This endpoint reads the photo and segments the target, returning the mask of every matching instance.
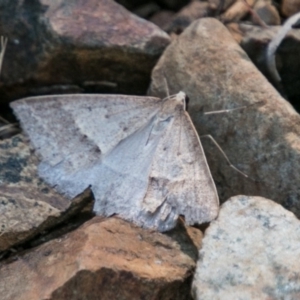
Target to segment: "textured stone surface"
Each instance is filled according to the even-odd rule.
[[[174,230],[171,237],[155,232],[138,228],[129,223],[117,218],[104,219],[96,217],[73,232],[49,242],[18,257],[16,261],[4,264],[0,268],[0,292],[2,300],[38,300],[95,299],[160,299],[181,300],[191,299],[190,292],[190,287],[192,272],[194,268],[198,250],[183,227]],[[197,236],[196,243],[199,243],[199,234],[195,233],[196,229],[191,230]]]
[[[30,95],[53,93],[62,93],[78,91],[109,91],[127,93],[144,93],[149,83],[151,70],[161,53],[169,42],[169,36],[153,24],[137,17],[118,4],[111,0],[68,1],[64,0],[53,1],[43,0],[32,2],[14,0],[0,2],[0,20],[1,34],[8,37],[8,41],[1,74],[2,83],[0,87],[1,101],[6,101]]]
[[[300,118],[289,103],[285,101],[255,67],[246,54],[233,39],[231,35],[223,25],[214,19],[206,18],[192,23],[166,50],[154,70],[150,94],[164,97],[166,93],[163,77],[167,78],[170,94],[183,90],[190,97],[189,112],[200,135],[209,134],[218,142],[233,164],[252,178],[246,178],[228,166],[224,157],[209,139],[201,139],[213,177],[216,183],[221,201],[228,199],[232,195],[242,194],[263,196],[274,200],[300,216],[300,189],[299,185],[300,171]],[[213,111],[240,107],[245,105],[249,107],[222,114],[203,115],[203,111]]]
[[[218,219],[212,222],[206,231],[202,248],[199,253],[199,259],[193,283],[193,289],[194,299],[208,300],[241,299],[245,300],[262,299],[291,299],[295,300],[300,298],[300,281],[299,270],[300,248],[300,222],[293,214],[271,200],[260,197],[237,196],[230,199],[221,207]]]
[[[221,16],[221,20],[222,18],[223,22],[237,22],[243,18],[249,13],[249,9],[248,6],[253,7],[257,1],[258,0],[248,0],[247,2],[247,6],[243,0],[236,0]]]
[[[300,107],[299,102],[300,92],[299,88],[300,68],[300,60],[299,56],[300,46],[300,29],[292,29],[287,35],[280,45],[276,53],[276,66],[282,80],[282,86],[277,86],[282,94],[283,92],[299,111]],[[272,82],[272,77],[267,71],[265,62],[266,48],[268,43],[276,34],[280,27],[274,26],[270,26],[268,29],[264,29],[258,26],[254,26],[245,24],[235,24],[228,27],[235,38],[240,44],[260,71]]]
[[[222,12],[226,10],[238,0],[208,0],[208,2],[211,8],[213,8],[219,10],[219,12]]]
[[[10,139],[0,141],[0,252],[21,243],[35,236],[45,230],[61,222],[70,216],[81,210],[88,202],[91,202],[91,196],[88,191],[77,197],[72,202],[57,193],[40,179],[37,177],[37,168],[38,160],[31,150],[23,135],[19,134]]]
[[[257,14],[260,18],[262,20],[268,25],[279,25],[281,24],[281,20],[278,12],[276,8],[272,3],[271,1],[267,0],[258,0],[255,4],[253,8],[253,9]],[[253,15],[252,16],[252,20],[253,24],[255,24],[259,25],[257,21]]]
[[[289,17],[299,12],[300,10],[300,1],[298,0],[283,0],[281,3],[281,11],[284,16]]]
[[[165,30],[169,33],[174,33],[179,34],[194,21],[200,18],[205,17],[211,16],[213,12],[216,9],[211,9],[211,8],[208,2],[194,1],[192,1],[192,2],[179,11],[172,19],[169,24],[164,27]]]

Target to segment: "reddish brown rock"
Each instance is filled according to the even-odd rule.
[[[166,90],[163,78],[167,79],[170,95],[182,90],[190,97],[189,111],[200,136],[206,134],[212,135],[235,166],[246,173],[250,178],[246,178],[233,169],[229,167],[224,157],[213,143],[208,139],[201,139],[212,174],[217,186],[221,201],[227,200],[230,196],[242,194],[251,195],[258,195],[274,200],[300,217],[300,189],[299,185],[300,171],[300,117],[288,102],[284,100],[266,79],[257,69],[246,54],[235,41],[224,25],[214,19],[204,18],[191,24],[166,50],[160,59],[152,74],[153,80],[150,89],[150,95],[161,96],[166,96]],[[247,108],[221,114],[203,115],[203,112],[207,112],[241,107],[246,106]]]
[[[37,300],[96,299],[161,299],[183,300],[191,299],[190,292],[191,277],[197,255],[197,248],[185,232],[184,228],[178,229],[180,233],[173,232],[177,239],[155,232],[138,228],[129,223],[117,218],[104,219],[97,216],[77,230],[59,238],[51,241],[18,257],[15,261],[0,266],[0,292],[2,300]],[[181,235],[185,235],[185,239],[181,239]]]
[[[161,53],[169,42],[169,36],[153,24],[130,13],[124,8],[111,0],[68,1],[64,0],[55,1],[43,0],[36,1],[34,5],[30,2],[21,2],[14,0],[0,4],[0,18],[1,34],[8,37],[8,41],[2,69],[0,90],[2,102],[26,96],[45,93],[62,93],[78,91],[110,91],[126,93],[144,93],[149,83],[151,70]]]
[[[72,215],[76,214],[88,203],[92,201],[91,195],[88,191],[70,201],[57,193],[40,179],[38,178],[37,171],[38,159],[32,152],[24,136],[20,134],[0,142],[0,251],[2,251],[22,243],[32,238],[46,230],[64,221]]]

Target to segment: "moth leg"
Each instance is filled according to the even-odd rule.
[[[228,157],[225,153],[221,147],[211,135],[202,135],[204,136],[200,136],[200,138],[209,138],[219,150],[222,154],[226,160],[229,166],[239,173],[243,175],[244,177],[249,178],[249,176],[247,174],[240,170],[232,164]]]

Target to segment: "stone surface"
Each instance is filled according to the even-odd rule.
[[[300,92],[299,88],[300,80],[300,59],[299,55],[300,47],[300,33],[299,29],[292,29],[287,35],[280,45],[276,53],[276,66],[282,80],[282,86],[276,85],[280,92],[290,100],[299,112],[300,106],[299,102]],[[267,77],[270,82],[272,82],[272,78],[266,68],[266,61],[265,57],[267,44],[275,35],[280,28],[276,26],[270,26],[267,30],[260,27],[244,24],[232,24],[227,28],[232,32],[234,37],[240,44],[260,71]]]
[[[172,19],[169,24],[166,25],[163,29],[169,33],[174,33],[179,34],[194,21],[197,19],[205,17],[211,16],[214,10],[212,10],[208,2],[194,1],[192,1],[192,2],[180,10]]]
[[[159,27],[164,30],[172,20],[175,13],[171,11],[167,10],[160,10],[152,16],[149,20]]]
[[[199,253],[199,258],[193,284],[194,299],[208,300],[241,299],[245,300],[262,299],[291,299],[295,300],[300,298],[300,281],[299,270],[300,248],[300,222],[292,213],[270,200],[260,197],[237,196],[230,199],[221,207],[218,219],[212,222],[206,231],[202,247]]]
[[[209,6],[213,9],[215,9],[220,12],[218,13],[226,11],[230,6],[234,4],[237,0],[208,0]]]
[[[21,133],[9,139],[0,141],[0,252],[26,241],[34,237],[44,231],[62,222],[71,216],[79,212],[87,203],[92,201],[92,197],[88,191],[77,197],[72,202],[57,193],[38,177],[37,172],[38,158],[32,152],[26,139]]]
[[[166,50],[160,59],[152,74],[152,82],[149,93],[160,97],[166,95],[166,90],[163,78],[167,79],[170,95],[182,90],[190,97],[189,112],[200,136],[206,134],[212,135],[235,166],[247,174],[251,178],[246,178],[228,165],[224,157],[213,143],[207,138],[201,139],[210,168],[218,190],[221,201],[225,201],[231,196],[240,194],[257,195],[272,199],[300,216],[300,189],[299,185],[300,171],[300,118],[290,104],[283,99],[251,62],[249,58],[234,40],[224,25],[214,19],[204,18],[191,24]],[[227,113],[206,115],[202,113],[219,110],[237,108],[243,106],[248,106],[244,109],[240,109]]]
[[[271,1],[267,0],[258,0],[255,4],[253,8],[253,9],[257,14],[261,20],[262,20],[268,25],[280,25],[281,21],[280,16],[276,8],[272,3]],[[254,17],[253,14],[251,19],[253,23],[259,25],[257,21]]]
[[[94,0],[82,1],[78,0],[70,2],[65,0],[52,1],[46,0],[32,2],[14,0],[0,2],[0,20],[1,34],[8,37],[8,41],[2,69],[0,91],[2,103],[3,102],[30,95],[37,95],[53,93],[68,93],[76,91],[98,92],[145,93],[150,80],[151,70],[162,52],[169,42],[169,36],[152,23],[137,17],[118,4],[111,0]]]
[[[247,6],[244,1],[245,0],[236,0],[221,16],[221,20],[226,23],[229,22],[237,22],[243,18],[249,13],[249,9],[248,6],[252,8],[255,4],[258,1],[256,0],[247,0]]]
[[[183,227],[174,230],[171,237],[155,232],[141,229],[129,223],[117,218],[104,219],[99,217],[95,217],[76,230],[68,234],[44,244],[39,247],[20,255],[14,260],[0,266],[0,292],[2,300],[37,300],[96,299],[140,299],[181,300],[191,299],[190,292],[191,278],[198,252],[197,248]],[[195,233],[196,229],[191,229],[197,237],[195,244],[199,243],[199,234]]]
[[[299,12],[300,10],[300,1],[298,0],[283,0],[281,3],[281,11],[284,16],[289,17]]]

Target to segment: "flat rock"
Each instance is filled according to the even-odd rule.
[[[204,18],[191,24],[166,50],[160,59],[152,74],[152,82],[149,93],[156,96],[164,97],[167,93],[163,78],[167,79],[169,89],[171,94],[176,93],[182,89],[190,98],[189,111],[199,135],[210,134],[219,144],[234,165],[251,178],[247,178],[228,166],[224,157],[217,148],[210,140],[205,138],[201,139],[212,174],[216,184],[221,202],[237,194],[258,195],[272,199],[300,216],[300,188],[299,184],[300,172],[300,118],[290,104],[284,100],[253,64],[247,55],[235,41],[224,25],[214,19]],[[240,109],[227,113],[208,115],[204,115],[203,111],[208,112],[241,107],[246,105],[246,109]]]
[[[9,139],[0,141],[0,252],[9,248],[25,242],[46,230],[62,222],[71,216],[79,212],[89,202],[93,202],[89,190],[70,201],[57,193],[38,177],[37,172],[38,158],[33,154],[25,137],[21,133]]]
[[[281,83],[283,90],[281,90],[281,86],[277,86],[280,92],[284,93],[299,111],[300,107],[298,100],[300,96],[299,84],[300,72],[300,59],[298,54],[300,50],[300,33],[299,29],[291,29],[279,46],[276,52],[276,66],[281,78]],[[266,29],[261,27],[247,24],[230,24],[228,28],[235,38],[236,40],[248,55],[257,67],[268,79],[271,83],[273,81],[271,75],[266,67],[266,49],[268,44],[278,31],[280,27],[278,26],[270,26]]]
[[[300,255],[300,222],[293,214],[271,200],[259,197],[235,196],[222,205],[218,219],[211,223],[205,234],[193,283],[193,291],[194,299],[209,300],[240,299],[244,300],[261,299],[300,299],[300,291],[299,263]]]
[[[2,102],[8,101],[30,95],[69,93],[82,91],[91,92],[101,92],[105,91],[138,94],[145,93],[150,80],[151,71],[161,53],[170,41],[169,36],[152,23],[137,17],[129,12],[123,7],[111,0],[68,1],[64,0],[55,1],[43,0],[36,1],[34,5],[30,2],[13,0],[0,4],[0,18],[1,34],[9,38],[2,68],[0,90]]]
[[[191,299],[190,288],[192,273],[196,263],[198,249],[183,227],[176,229],[171,237],[152,231],[139,228],[118,218],[105,219],[100,217],[95,217],[76,230],[61,237],[48,242],[39,247],[18,256],[17,259],[0,267],[0,292],[2,300],[39,300],[46,299],[50,300],[83,299],[110,299],[170,299],[181,300]],[[197,237],[194,242],[198,243],[201,236],[193,231],[201,232],[196,229],[191,229]]]

